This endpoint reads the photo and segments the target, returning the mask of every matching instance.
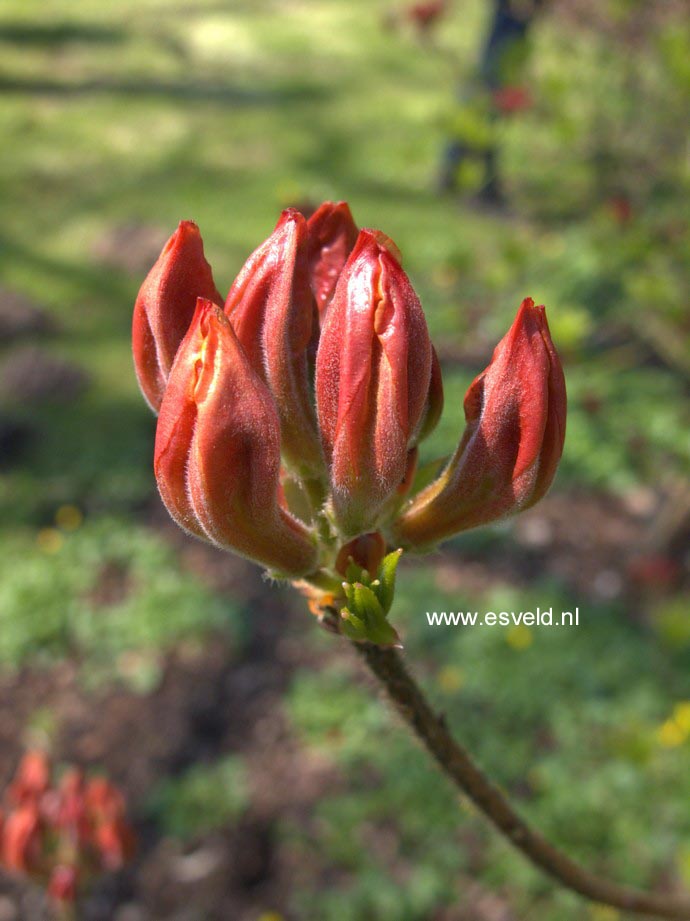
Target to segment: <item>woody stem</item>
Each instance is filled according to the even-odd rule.
[[[673,919],[690,919],[690,902],[618,885],[592,873],[567,856],[521,818],[501,790],[486,777],[470,756],[453,738],[442,716],[434,712],[424,694],[411,675],[399,653],[394,649],[353,642],[355,650],[382,686],[401,717],[456,787],[469,798],[489,820],[528,860],[566,888],[592,901],[637,914]]]

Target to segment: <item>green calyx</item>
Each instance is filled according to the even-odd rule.
[[[385,556],[374,579],[366,570],[359,566],[351,559],[347,567],[346,580],[342,584],[347,603],[341,610],[342,623],[341,628],[344,635],[353,640],[360,642],[369,642],[383,647],[401,646],[399,635],[387,618],[394,599],[396,570],[403,551],[399,549]]]

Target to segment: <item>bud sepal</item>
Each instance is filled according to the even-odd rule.
[[[360,642],[366,642],[385,647],[393,646],[402,648],[399,635],[387,618],[394,599],[396,574],[398,564],[403,551],[399,549],[386,555],[378,569],[376,576],[373,580],[367,570],[359,566],[351,559],[347,569],[347,581],[341,583],[347,603],[341,610],[341,632],[350,639]]]

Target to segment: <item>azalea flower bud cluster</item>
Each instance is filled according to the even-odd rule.
[[[346,203],[326,202],[308,219],[292,208],[283,212],[272,234],[250,256],[223,300],[219,294],[195,223],[182,221],[139,290],[134,312],[133,351],[140,388],[158,418],[153,466],[161,496],[172,517],[189,533],[258,562],[275,577],[291,579],[308,595],[316,612],[335,609],[358,625],[360,640],[382,635],[381,630],[367,631],[365,620],[390,606],[391,561],[382,569],[391,549],[427,550],[460,531],[491,522],[533,505],[549,489],[563,449],[566,402],[563,372],[549,334],[544,309],[526,298],[486,370],[472,383],[465,398],[466,428],[455,451],[430,479],[427,469],[418,470],[419,446],[437,424],[443,407],[442,375],[422,308],[394,243],[379,230],[358,229]],[[368,616],[347,585],[367,588]]]
[[[30,751],[22,759],[13,780],[5,792],[4,808],[0,816],[0,863],[9,871],[29,876],[44,886],[50,898],[59,905],[73,903],[82,887],[94,876],[103,872],[120,869],[132,855],[135,835],[127,821],[124,797],[117,787],[103,777],[86,778],[81,769],[69,768],[56,783],[48,759],[42,751]]]

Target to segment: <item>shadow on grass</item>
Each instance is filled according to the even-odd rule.
[[[114,302],[129,302],[133,296],[132,284],[118,272],[106,269],[95,261],[88,263],[79,263],[51,257],[6,235],[0,233],[0,268],[5,260],[14,264],[24,263],[40,278],[58,280],[63,283],[72,286],[86,302],[88,298],[102,299],[106,290],[108,298]]]
[[[44,24],[30,22],[16,21],[3,23],[0,27],[0,41],[25,46],[34,46],[45,47],[75,43],[85,43],[103,45],[119,44],[129,39],[126,30],[117,27],[92,24],[81,24],[69,22]]]
[[[18,465],[5,472],[8,487],[0,499],[0,516],[3,528],[50,525],[56,507],[66,503],[73,503],[97,513],[135,513],[155,492],[152,464],[155,418],[135,395],[131,399],[111,398],[95,390],[79,399],[61,404],[14,408],[11,422],[27,427],[28,442]]]
[[[27,79],[5,75],[0,78],[0,93],[14,93],[68,97],[92,95],[116,95],[145,98],[168,98],[189,101],[209,101],[238,106],[288,104],[296,101],[309,102],[320,101],[331,95],[329,88],[308,83],[297,83],[290,85],[278,85],[260,89],[198,80],[142,81],[137,79],[127,80],[104,78],[95,78],[78,82],[72,82],[49,78]]]

